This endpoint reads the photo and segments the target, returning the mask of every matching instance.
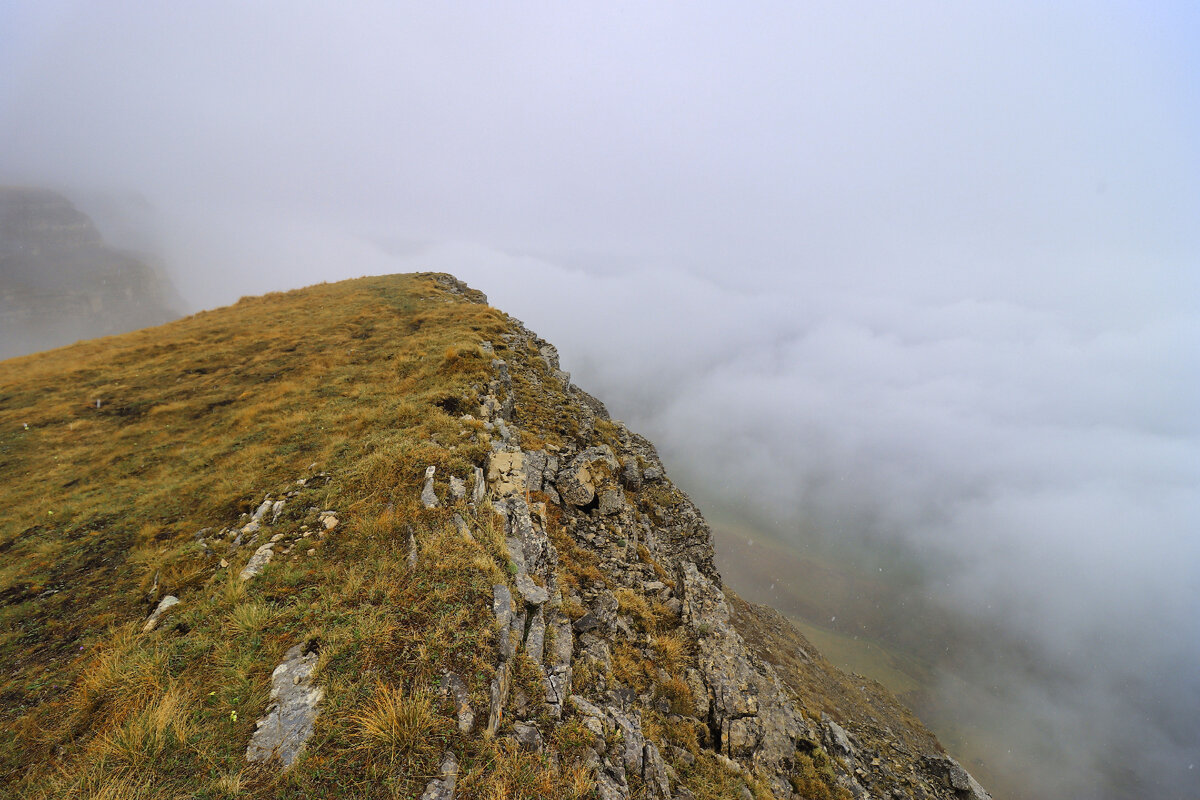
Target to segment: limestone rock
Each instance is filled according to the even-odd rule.
[[[644,749],[642,778],[647,791],[647,796],[656,800],[671,800],[670,785],[667,773],[667,768],[656,745],[652,742],[646,742]]]
[[[785,694],[773,672],[752,657],[740,635],[729,623],[730,608],[721,590],[690,562],[684,562],[680,569],[678,582],[682,589],[684,622],[697,634],[699,645],[699,669],[710,698],[710,715],[719,729],[721,753],[733,758],[746,760],[772,777],[772,789],[786,796],[787,786],[783,776],[799,742],[811,739],[807,723]]]
[[[154,630],[157,626],[163,614],[169,609],[180,602],[177,597],[171,595],[167,595],[160,601],[155,609],[147,620],[143,627],[143,633],[148,633]]]
[[[541,734],[537,727],[524,723],[515,723],[513,727],[513,737],[520,747],[527,752],[540,753],[543,748],[543,739]]]
[[[527,604],[531,606],[540,606],[546,603],[549,597],[548,593],[546,589],[538,585],[529,577],[527,573],[519,573],[516,578],[517,589],[521,594]]]
[[[585,464],[573,464],[560,471],[556,481],[555,486],[563,501],[575,506],[585,506],[592,502],[595,495],[595,487],[589,467]]]
[[[267,714],[257,722],[257,728],[246,750],[246,757],[248,762],[261,762],[277,757],[285,770],[292,766],[312,734],[320,703],[324,696],[324,689],[311,683],[318,656],[315,652],[304,652],[304,645],[296,645],[287,651],[283,662],[276,667],[271,676],[272,686]]]
[[[425,476],[425,482],[421,494],[421,502],[425,508],[430,509],[437,507],[439,503],[437,496],[434,490],[433,478],[436,471],[436,466],[429,466],[426,471]]]
[[[511,593],[507,586],[498,584],[493,587],[493,612],[498,625],[501,657],[505,659],[511,658],[515,652],[517,643],[511,639],[510,630],[514,617]]]
[[[524,493],[525,489],[524,456],[522,452],[513,452],[501,451],[490,454],[488,465],[487,481],[497,495],[501,496]]]
[[[636,491],[641,488],[643,480],[642,472],[638,464],[636,457],[631,456],[626,459],[621,472],[621,482],[632,491]]]
[[[509,693],[511,682],[510,660],[505,660],[500,664],[490,685],[489,702],[489,713],[488,720],[485,730],[485,736],[494,736],[499,729],[503,719],[503,708]]]
[[[472,504],[477,506],[481,504],[486,496],[487,487],[483,470],[478,467],[473,467],[473,482],[471,500]]]
[[[464,734],[469,734],[474,724],[474,714],[470,704],[470,697],[468,689],[462,679],[457,674],[447,670],[443,674],[443,691],[449,694],[453,701],[455,706],[457,723],[459,731]]]
[[[599,492],[599,504],[598,509],[601,515],[610,516],[619,512],[625,507],[625,499],[623,491],[619,487],[613,486],[604,489]]]
[[[614,709],[609,708],[608,716],[613,719],[622,735],[622,748],[621,755],[626,771],[639,776],[642,772],[645,746],[645,742],[642,732],[640,722]]]
[[[252,515],[252,522],[261,522],[264,517],[271,509],[273,504],[270,498],[269,494]]]
[[[825,713],[822,713],[822,725],[824,729],[826,740],[831,749],[838,751],[847,756],[853,756],[854,749],[846,731]]]
[[[991,796],[970,774],[960,763],[948,756],[939,757],[930,756],[925,759],[935,773],[941,773],[944,784],[953,790],[961,800],[990,800]]]
[[[421,796],[421,800],[454,800],[458,771],[458,763],[452,752],[448,751],[443,756],[440,767],[440,777],[430,781]]]
[[[251,579],[261,573],[261,572],[271,560],[274,554],[271,544],[267,543],[259,547],[251,557],[239,574],[239,580],[244,581]]]

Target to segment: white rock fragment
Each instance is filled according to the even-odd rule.
[[[302,645],[296,645],[287,651],[283,662],[276,667],[272,674],[271,703],[265,716],[256,723],[256,730],[247,746],[246,757],[248,762],[262,762],[277,757],[285,770],[293,765],[313,732],[314,724],[319,712],[318,706],[324,696],[324,688],[312,685],[312,677],[319,655],[314,652],[305,653]]]
[[[483,470],[479,467],[473,467],[473,482],[471,502],[475,505],[481,504],[486,496],[487,486]]]
[[[273,504],[268,494],[265,500],[261,503],[252,516],[252,522],[260,522],[266,514],[271,510]]]
[[[146,622],[143,628],[143,633],[148,633],[154,630],[157,626],[163,614],[170,608],[180,602],[178,598],[172,595],[166,595],[159,603]]]
[[[521,573],[516,576],[516,587],[528,605],[533,606],[540,606],[546,603],[549,598],[548,591],[544,588],[538,585],[525,573]]]
[[[424,507],[430,509],[437,507],[439,503],[433,485],[433,478],[436,470],[436,466],[429,466],[426,471],[425,476],[425,483],[421,495],[421,500]]]
[[[239,580],[244,581],[256,576],[260,573],[270,561],[274,554],[271,544],[266,544],[259,547],[251,557],[239,574]]]

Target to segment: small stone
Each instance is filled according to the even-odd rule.
[[[224,558],[221,558],[219,562],[219,568],[227,568],[229,565],[228,561]]]
[[[543,740],[540,732],[535,726],[524,723],[515,723],[513,727],[513,737],[517,742],[521,749],[533,753],[541,753],[543,746]]]
[[[548,591],[544,588],[538,585],[525,573],[519,573],[516,578],[516,583],[517,589],[523,597],[526,603],[531,606],[540,606],[544,604],[548,601],[549,597]]]
[[[440,768],[440,777],[429,782],[425,790],[421,796],[420,800],[453,800],[455,794],[458,766],[456,759],[451,752],[447,751],[443,757]]]
[[[487,486],[483,470],[479,467],[473,467],[472,504],[477,505],[482,503],[486,496]]]
[[[273,556],[273,550],[270,544],[260,546],[251,557],[245,566],[239,574],[239,579],[243,581],[247,580],[259,574],[270,561]]]
[[[466,486],[465,481],[455,476],[450,476],[449,483],[450,493],[453,499],[457,501],[465,499],[466,493]]]
[[[425,508],[430,509],[437,507],[439,504],[437,496],[434,490],[433,479],[436,470],[436,466],[429,466],[426,471],[425,476],[425,483],[421,493],[421,502]]]
[[[311,556],[316,554],[316,550],[311,548],[306,551],[307,555]]]
[[[269,512],[273,505],[269,494],[256,510],[252,516],[252,521],[257,522],[259,521]]]
[[[458,727],[461,733],[469,734],[473,726],[474,716],[470,703],[470,696],[466,685],[458,675],[447,670],[443,674],[444,682],[443,691],[451,696],[455,705]]]
[[[154,630],[157,626],[162,615],[170,608],[180,602],[177,597],[170,595],[166,595],[159,603],[152,614],[147,620],[143,628],[143,633],[148,633]]]
[[[466,522],[460,514],[456,513],[452,516],[452,521],[456,528],[459,534],[469,541],[475,541],[474,537],[471,533],[469,528]]]

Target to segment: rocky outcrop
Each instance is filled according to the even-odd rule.
[[[715,566],[711,534],[698,509],[671,482],[652,444],[609,417],[604,405],[570,383],[554,349],[515,322],[503,345],[484,343],[496,377],[480,391],[478,413],[493,444],[485,469],[492,509],[502,518],[512,582],[495,586],[493,607],[500,660],[491,687],[487,734],[512,737],[521,749],[539,751],[555,734],[544,725],[580,724],[590,737],[581,761],[594,771],[598,798],[690,798],[687,773],[704,755],[730,775],[742,796],[800,798],[820,780],[830,793],[863,798],[882,789],[896,797],[986,797],[972,777],[937,751],[909,760],[903,781],[881,759],[855,750],[852,733],[819,710],[806,709],[780,679],[775,666],[743,637]],[[519,658],[528,658],[545,688],[545,698],[518,697],[514,676]],[[693,751],[661,736],[664,729],[690,731],[700,751]],[[594,563],[595,571],[571,570],[579,559]],[[526,439],[545,443],[536,449],[521,447]],[[549,420],[548,406],[563,412]]]
[[[161,273],[142,258],[107,247],[92,221],[63,197],[47,190],[21,187],[0,187],[0,359],[87,339],[159,324],[177,317],[175,292]]]

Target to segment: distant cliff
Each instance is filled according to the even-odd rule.
[[[158,271],[137,257],[108,246],[92,221],[62,196],[44,189],[21,187],[0,187],[0,359],[52,348],[73,342],[160,324],[180,316],[174,305],[174,290]]]

